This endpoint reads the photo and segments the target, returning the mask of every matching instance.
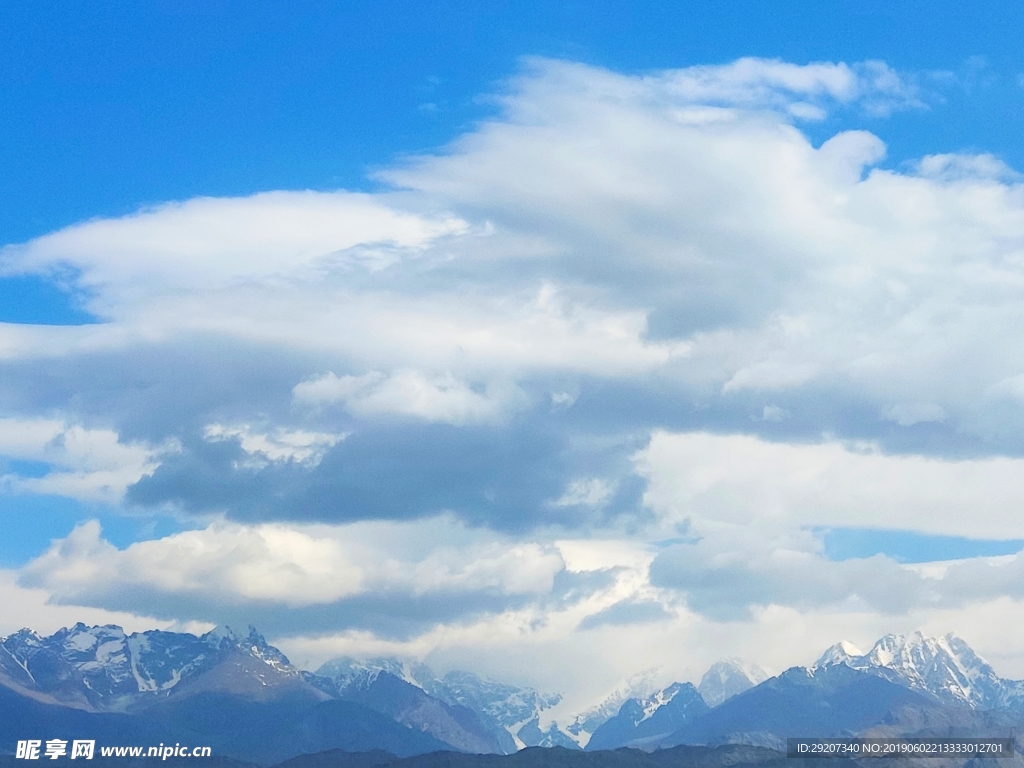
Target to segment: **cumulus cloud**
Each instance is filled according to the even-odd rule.
[[[649,481],[644,501],[660,516],[665,527],[688,521],[700,531],[723,525],[736,526],[760,525],[780,530],[819,526],[901,529],[969,538],[1012,539],[1024,538],[1024,523],[1017,512],[1024,495],[1024,459],[1003,457],[953,460],[915,455],[892,455],[881,452],[875,444],[830,440],[809,444],[773,442],[752,436],[656,432],[647,448],[636,455],[638,469]]]
[[[977,558],[931,566],[903,565],[886,556],[829,561],[815,528],[834,526],[855,526],[1007,540],[1017,539],[1022,532],[1016,510],[1023,495],[1021,460],[1001,458],[952,460],[883,454],[870,444],[846,445],[833,441],[804,445],[773,443],[749,436],[658,433],[636,459],[649,481],[646,501],[662,520],[656,525],[667,532],[685,522],[686,535],[659,552],[650,565],[651,585],[680,592],[690,609],[722,621],[748,617],[753,609],[777,605],[803,610],[825,609],[905,615],[917,611],[989,601],[1003,595],[1021,597],[1015,585],[1023,561],[1021,556]],[[985,506],[979,506],[978,493],[985,493]]]
[[[280,192],[233,199],[200,199],[156,207],[125,218],[87,222],[2,251],[5,273],[72,269],[107,323],[77,329],[0,328],[0,348],[8,358],[90,356],[104,350],[187,344],[199,333],[230,345],[305,353],[310,360],[291,383],[295,402],[336,402],[355,418],[371,420],[397,414],[452,424],[494,423],[542,401],[531,389],[577,394],[588,379],[627,381],[651,397],[650,376],[691,401],[725,397],[724,407],[762,392],[827,392],[836,407],[868,400],[879,415],[903,403],[929,403],[942,410],[950,435],[978,434],[987,439],[1007,420],[982,394],[1024,369],[1024,356],[1012,338],[992,331],[1018,321],[1014,254],[1021,237],[1020,191],[985,155],[928,157],[907,174],[870,169],[884,156],[884,142],[862,129],[845,130],[815,148],[794,122],[793,112],[882,103],[920,105],[914,83],[878,62],[794,64],[745,58],[733,64],[628,76],[567,62],[532,59],[501,100],[504,112],[458,140],[442,154],[411,159],[380,177],[405,191],[375,194]],[[640,413],[629,428],[647,428],[657,418]],[[970,371],[954,380],[937,373],[954,367]],[[304,429],[325,431],[314,419]]]
[[[15,471],[0,476],[0,487],[7,492],[63,495],[79,499],[112,502],[120,501],[127,487],[155,471],[161,456],[179,449],[173,440],[157,447],[139,442],[122,443],[117,432],[107,429],[92,429],[60,420],[39,418],[2,418],[0,422],[0,457],[22,461],[37,462],[44,465],[42,473],[34,472],[28,475]]]
[[[467,596],[475,592],[503,595],[545,595],[552,590],[555,577],[565,566],[556,549],[533,542],[500,542],[476,536],[451,519],[444,518],[423,523],[367,523],[344,526],[303,526],[276,524],[249,526],[221,523],[119,548],[102,538],[99,522],[89,520],[21,570],[24,585],[48,589],[58,600],[121,608],[129,591],[150,591],[154,605],[160,605],[160,596],[228,605],[252,601],[294,608],[330,604],[362,594],[384,599],[394,593],[423,597],[432,593]],[[423,539],[433,539],[433,545],[422,546]],[[440,540],[447,533],[450,543]]]

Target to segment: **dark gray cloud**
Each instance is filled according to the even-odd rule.
[[[183,438],[213,420],[258,419],[288,419],[291,389],[296,382],[324,364],[317,356],[277,346],[259,345],[209,334],[197,334],[170,342],[128,345],[119,349],[61,356],[0,361],[0,395],[8,413],[60,412],[73,420],[98,423],[116,429],[124,441],[145,440],[157,443],[169,437]]]
[[[251,521],[284,520],[339,522],[367,519],[411,519],[450,510],[472,524],[511,530],[525,530],[541,524],[572,527],[639,511],[642,482],[633,475],[629,457],[643,442],[606,434],[574,434],[547,406],[500,426],[458,426],[393,420],[350,422],[351,434],[327,452],[314,468],[295,462],[272,462],[258,469],[245,467],[246,454],[236,439],[214,442],[186,435],[181,453],[165,458],[155,473],[131,487],[126,498],[130,504],[149,506],[171,504],[193,513],[224,509],[232,519]],[[580,505],[555,505],[570,481],[578,477],[602,477],[615,483],[615,491],[596,509]]]

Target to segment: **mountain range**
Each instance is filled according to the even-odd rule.
[[[46,637],[25,629],[0,641],[0,755],[22,738],[90,738],[108,744],[190,743],[212,746],[215,755],[266,765],[302,755],[337,749],[349,753],[378,750],[394,759],[427,753],[510,754],[531,746],[592,752],[630,748],[651,751],[685,745],[745,744],[779,750],[787,737],[850,734],[913,735],[1005,735],[1024,722],[1024,682],[1003,679],[962,640],[952,635],[934,639],[918,633],[882,637],[866,654],[845,641],[830,648],[810,667],[794,667],[773,678],[736,658],[714,664],[697,685],[678,681],[664,688],[652,687],[649,675],[626,683],[607,698],[563,724],[548,715],[561,697],[452,670],[439,678],[424,664],[394,659],[335,659],[314,672],[299,670],[253,628],[244,634],[223,627],[202,635],[157,631],[127,634],[115,626],[88,627],[81,623]]]

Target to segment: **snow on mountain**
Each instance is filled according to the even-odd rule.
[[[735,658],[729,658],[720,661],[711,666],[702,678],[697,690],[710,707],[716,707],[728,699],[753,687],[768,678],[768,674],[760,667]]]
[[[156,630],[128,635],[119,627],[111,625],[89,627],[80,623],[63,629],[46,638],[28,630],[22,630],[0,640],[0,683],[26,694],[81,708],[109,711],[127,710],[186,687],[203,687],[194,681],[217,670],[216,686],[227,691],[243,678],[251,678],[250,687],[268,688],[285,680],[299,684],[302,678],[281,652],[266,643],[265,639],[252,627],[244,636],[226,627],[218,628],[202,636]]]
[[[647,745],[704,717],[708,706],[717,708],[766,679],[764,670],[736,659],[725,659],[710,667],[697,688],[686,682],[657,689],[654,670],[630,679],[599,704],[577,715],[566,728],[552,721],[551,711],[561,700],[560,695],[489,680],[466,671],[452,671],[439,678],[422,663],[392,658],[366,660],[336,659],[313,673],[299,671],[252,627],[244,634],[222,626],[200,637],[185,633],[151,631],[127,635],[120,627],[75,625],[45,637],[26,629],[0,639],[0,686],[41,701],[101,712],[138,712],[169,697],[180,698],[208,692],[234,695],[250,701],[306,700],[347,699],[382,713],[414,729],[471,752],[510,752],[523,746],[606,747]],[[961,639],[952,634],[936,638],[917,633],[884,636],[866,653],[845,641],[830,647],[806,673],[813,679],[816,671],[843,667],[867,673],[930,697],[934,702],[979,710],[1006,709],[1024,713],[1024,681],[1004,680]]]
[[[676,682],[644,699],[634,698],[627,700],[616,715],[605,722],[594,731],[587,745],[587,750],[602,749],[614,749],[625,746],[642,747],[653,744],[666,737],[694,718],[702,715],[708,711],[708,706],[695,687],[690,683]]]
[[[820,668],[834,664],[847,663],[850,659],[863,656],[862,651],[852,644],[847,641],[841,641],[827,649],[813,666],[813,668]]]
[[[474,753],[498,753],[515,751],[515,745],[495,734],[473,710],[457,705],[453,706],[427,693],[417,680],[433,679],[433,675],[426,666],[389,658],[359,661],[346,656],[326,663],[309,679],[317,687],[340,699],[357,703],[384,714],[415,730],[428,733],[463,751]]]
[[[657,690],[654,682],[658,669],[649,669],[628,679],[598,704],[576,715],[573,721],[566,727],[566,731],[574,736],[581,746],[587,745],[594,731],[617,714],[624,703],[631,699],[647,699]]]
[[[502,752],[512,752],[524,746],[553,745],[576,747],[575,741],[554,726],[542,731],[539,724],[541,713],[557,704],[562,698],[557,694],[545,694],[531,689],[485,679],[466,671],[451,671],[439,679],[425,664],[394,658],[381,658],[362,660],[344,657],[327,662],[317,670],[316,675],[321,678],[318,687],[323,685],[323,680],[331,681],[330,693],[343,697],[356,687],[368,687],[384,672],[423,690],[426,694],[452,707],[461,707],[471,711],[497,740]]]
[[[939,638],[925,636],[920,631],[905,635],[889,634],[877,641],[868,653],[864,654],[848,643],[840,643],[827,650],[815,664],[814,669],[841,664],[897,682],[911,689],[931,694],[943,702],[978,709],[1011,708],[1019,711],[1024,710],[1024,681],[1004,680],[997,675],[990,664],[976,654],[966,642],[951,633]]]
[[[358,660],[351,657],[339,657],[326,663],[316,670],[315,675],[333,680],[339,688],[343,689],[357,683],[367,683],[376,678],[382,671],[420,688],[424,688],[424,681],[434,679],[434,675],[426,665],[391,657],[387,657],[365,660]]]
[[[427,692],[449,703],[459,704],[480,713],[504,728],[529,722],[561,701],[561,695],[542,693],[531,688],[512,685],[482,678],[470,672],[462,671],[451,671],[443,677],[424,681]]]
[[[139,713],[171,697],[180,700],[204,694],[227,695],[248,702],[286,701],[299,706],[339,698],[384,715],[418,733],[430,734],[441,744],[474,753],[514,751],[513,739],[502,729],[500,739],[470,709],[450,705],[424,692],[416,677],[434,679],[428,668],[387,659],[366,663],[343,658],[322,669],[330,678],[298,670],[251,626],[246,634],[221,626],[199,637],[192,634],[154,631],[126,635],[119,626],[88,627],[80,623],[45,638],[27,629],[0,640],[0,686],[42,701],[94,711]]]
[[[632,678],[614,691],[596,706],[578,715],[566,728],[582,745],[587,746],[596,731],[607,722],[620,715],[626,703],[631,702],[625,719],[630,720],[629,728],[635,728],[671,702],[684,686],[678,682],[664,689],[657,689],[653,683],[658,670],[648,670]],[[767,673],[756,665],[749,664],[738,658],[726,658],[711,667],[701,680],[697,691],[709,707],[716,707],[729,698],[753,687],[768,678]],[[620,724],[617,728],[627,727]]]
[[[517,746],[528,747],[562,747],[577,750],[582,747],[571,737],[560,729],[557,723],[552,722],[545,731],[540,728],[539,719],[536,718],[516,729]]]
[[[491,727],[495,733],[505,733],[506,744],[513,744],[517,749],[526,746],[536,746],[545,741],[560,742],[562,737],[571,742],[571,738],[556,729],[541,731],[539,725],[542,713],[561,702],[561,695],[543,693],[527,687],[521,687],[482,678],[470,672],[456,670],[449,672],[441,678],[424,679],[423,684],[427,692],[450,704],[464,706],[477,713],[483,722]],[[534,729],[542,735],[537,736]]]

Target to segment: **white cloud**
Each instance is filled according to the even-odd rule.
[[[450,549],[435,552],[414,567],[411,587],[414,594],[422,594],[439,590],[463,591],[494,589],[510,595],[527,594],[545,594],[551,590],[554,576],[565,567],[558,552],[538,543],[526,542],[510,546],[495,542],[475,549],[471,562],[465,562],[465,553]]]
[[[872,113],[883,114],[898,108],[923,107],[917,87],[882,62],[872,61],[853,65],[825,62],[797,65],[777,60],[744,58],[723,66],[700,66],[668,72],[661,76],[666,89],[672,96],[696,103],[723,103],[748,108],[784,108],[790,114],[802,119],[822,119],[826,114],[821,105],[813,102],[824,99],[840,103],[859,101]]]
[[[49,465],[43,476],[26,476],[11,472],[0,477],[0,487],[7,492],[53,494],[88,500],[119,502],[126,488],[157,469],[161,455],[179,450],[174,441],[167,441],[163,446],[155,447],[138,442],[122,443],[117,433],[108,429],[92,429],[60,420],[40,418],[2,418],[0,422],[0,456],[23,461],[41,462]]]
[[[942,535],[1010,540],[1024,538],[1017,510],[1024,499],[1024,459],[951,460],[886,455],[870,444],[848,445],[832,441],[805,445],[766,442],[752,436],[656,433],[648,448],[636,455],[638,467],[649,480],[646,502],[661,519],[653,528],[667,534],[683,525],[687,535],[657,555],[650,568],[653,585],[683,594],[690,609],[720,620],[739,619],[758,607],[785,606],[804,611],[824,609],[896,617],[953,606],[961,608],[1008,596],[1019,599],[1024,555],[969,559],[944,564],[904,565],[882,555],[836,561],[827,560],[815,529],[842,527],[903,530]]]
[[[664,526],[689,519],[701,533],[713,531],[716,526],[761,526],[781,532],[816,526],[914,530],[926,533],[974,538],[1009,539],[1024,538],[1024,524],[1018,512],[1024,500],[1024,459],[1006,458],[947,460],[915,455],[889,455],[870,444],[846,444],[832,440],[811,444],[775,443],[750,436],[655,432],[648,447],[636,456],[638,470],[650,481],[644,500],[662,517]]]
[[[556,541],[556,545],[566,564],[566,569],[575,572],[597,571],[621,567],[630,569],[637,572],[644,572],[649,565],[654,556],[650,548],[644,542],[620,538],[565,539]]]
[[[795,388],[808,382],[816,375],[817,367],[812,364],[797,364],[791,365],[777,361],[765,361],[740,369],[723,385],[722,392],[726,393],[744,390],[767,391]]]
[[[964,154],[940,154],[923,157],[916,165],[916,170],[921,176],[946,182],[981,180],[988,179],[996,181],[1004,180],[1011,181],[1019,181],[1020,176],[996,156],[989,154],[968,155]]]
[[[605,504],[615,491],[615,486],[600,478],[587,478],[571,481],[562,496],[552,502],[553,506],[560,507],[580,506],[593,507],[600,507]]]
[[[158,595],[228,604],[248,601],[294,607],[329,604],[355,595],[403,594],[413,596],[441,593],[545,594],[551,590],[554,576],[565,567],[556,549],[533,542],[497,541],[470,532],[448,517],[412,523],[359,523],[343,526],[312,526],[273,524],[250,526],[218,522],[203,529],[183,532],[119,549],[102,538],[99,524],[94,520],[78,526],[67,538],[55,541],[49,550],[21,570],[25,584],[44,587],[62,601],[95,604],[122,600],[126,590],[146,589]]]
[[[667,376],[681,387],[728,394],[818,386],[874,399],[878,412],[901,402],[934,402],[953,427],[987,434],[986,414],[974,407],[983,391],[1024,368],[1024,346],[999,328],[1017,327],[1024,285],[1015,259],[1024,235],[1021,193],[987,156],[944,155],[925,158],[911,174],[867,170],[885,154],[881,139],[863,130],[843,131],[816,148],[791,123],[792,110],[833,110],[842,104],[915,106],[920,100],[912,83],[878,62],[797,64],[746,58],[724,66],[688,68],[632,77],[567,62],[532,60],[503,101],[505,112],[456,142],[443,155],[419,158],[381,175],[407,192],[378,194],[277,192],[232,199],[205,198],[161,206],[119,219],[89,221],[2,251],[3,272],[76,269],[107,324],[80,329],[0,327],[0,353],[10,357],[88,355],[100,350],[184,342],[199,333],[240,343],[311,352],[340,377],[383,375],[342,399],[354,414],[400,413],[457,424],[492,422],[520,407],[515,396],[491,396],[488,386],[514,394],[522,379],[540,372],[605,377]],[[681,311],[686,321],[652,335],[650,317]],[[939,375],[953,369],[969,371],[960,378]]]
[[[258,432],[248,424],[229,426],[217,423],[206,425],[203,434],[205,439],[211,442],[217,442],[235,439],[250,458],[245,463],[245,467],[258,469],[270,462],[293,462],[311,467],[318,465],[327,451],[346,437],[346,433],[327,433],[296,430],[277,429],[270,432]]]
[[[336,541],[320,539],[287,527],[270,525],[254,528],[232,525],[215,525],[201,531],[187,531],[156,540],[136,542],[122,551],[101,538],[99,522],[91,521],[78,526],[66,539],[55,541],[48,551],[22,569],[27,584],[44,586],[65,600],[104,594],[108,590],[133,586],[161,592],[260,601],[264,600],[295,605],[323,603],[362,591],[362,570],[345,560]]]
[[[444,422],[457,425],[498,421],[509,411],[525,405],[525,396],[515,385],[493,382],[479,392],[450,374],[428,378],[418,371],[402,370],[388,376],[376,371],[359,376],[345,375],[339,377],[331,372],[296,385],[292,392],[296,402],[312,405],[340,402],[354,415],[368,417],[390,414],[411,416],[432,422]]]
[[[115,300],[130,301],[181,290],[204,289],[240,281],[295,278],[347,262],[354,248],[362,246],[391,247],[413,252],[440,237],[466,232],[466,223],[452,216],[428,218],[399,212],[370,195],[351,193],[288,192],[278,191],[241,198],[198,198],[179,203],[170,203],[118,219],[100,219],[73,226],[22,245],[5,247],[2,257],[6,273],[46,271],[67,263],[82,271],[82,283],[102,292],[98,308],[119,311]]]

